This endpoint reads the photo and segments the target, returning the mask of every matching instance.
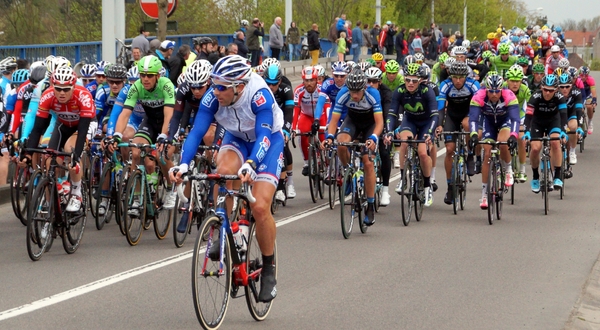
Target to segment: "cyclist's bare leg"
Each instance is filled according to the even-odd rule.
[[[374,163],[370,160],[368,155],[362,155],[363,166],[365,175],[365,190],[367,198],[371,198],[375,196],[375,191],[376,177],[374,169]]]
[[[343,166],[347,166],[349,162],[349,158],[350,156],[348,151],[346,147],[342,146],[338,146],[338,156]],[[349,134],[343,133],[339,133],[337,137],[337,141],[339,142],[346,143],[351,142],[351,137]]]
[[[505,162],[505,163],[510,164],[512,159],[510,154],[508,145],[501,145],[499,146],[500,152],[500,159]],[[510,129],[506,128],[502,128],[498,133],[497,140],[499,142],[506,142],[510,136]]]
[[[490,164],[489,164],[491,153],[492,146],[490,145],[482,145],[484,153],[484,155],[482,161],[481,176],[482,174],[482,184],[484,185],[488,184],[488,176]]]
[[[572,119],[568,121],[568,127],[570,132],[576,132],[576,131],[578,127],[578,123],[576,119]],[[569,141],[568,141],[570,148],[568,149],[572,150],[576,149],[577,145],[577,140],[578,140],[575,135],[570,135],[569,137]]]
[[[403,171],[405,157],[407,150],[408,144],[406,143],[401,143],[399,150],[400,162],[400,170]],[[401,131],[400,134],[399,139],[402,140],[412,139],[413,135],[411,131]]]
[[[539,168],[540,158],[540,154],[542,146],[542,145],[541,141],[531,141],[530,144],[530,149],[529,153],[530,163],[532,168]]]
[[[420,143],[417,150],[420,159],[423,176],[426,178],[431,176],[432,167],[432,163],[431,158],[428,154],[427,149],[428,147],[426,143]]]
[[[562,156],[561,145],[559,140],[553,140],[555,141],[550,141],[550,153],[551,163],[553,167],[554,168],[558,168],[562,166]],[[557,138],[559,137],[559,133],[553,133],[549,135],[552,138]]]
[[[446,149],[446,153],[444,161],[444,165],[446,174],[447,181],[451,179],[451,172],[453,159],[454,151],[455,153],[456,143],[454,142],[447,142],[445,145]]]

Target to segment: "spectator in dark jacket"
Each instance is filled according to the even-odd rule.
[[[310,53],[312,61],[311,66],[317,65],[319,56],[320,50],[320,38],[319,36],[318,25],[315,23],[312,24],[312,29],[307,33],[307,37],[308,49]]]
[[[185,45],[180,46],[177,53],[173,56],[170,56],[168,60],[170,68],[169,78],[176,87],[177,85],[177,80],[183,69],[186,65],[186,61],[189,57],[191,50],[189,45],[183,44]]]
[[[396,59],[397,62],[401,64],[403,63],[403,59],[404,57],[403,52],[405,47],[404,44],[404,34],[406,30],[406,28],[402,27],[400,31],[396,36],[395,43],[395,49],[397,54]]]
[[[251,66],[256,67],[259,63],[260,56],[261,50],[261,46],[259,42],[259,37],[264,36],[264,23],[257,18],[253,18],[252,25],[248,27],[246,43],[251,54]]]
[[[378,46],[379,41],[378,36],[379,38],[380,30],[380,26],[376,23],[375,22],[373,29],[371,29],[371,34],[372,52],[373,54],[379,52],[379,44]]]
[[[397,33],[398,31],[398,27],[388,21],[388,23],[390,23],[387,37],[385,41],[386,54],[388,55],[392,55],[394,50],[394,37]]]
[[[238,46],[238,55],[239,55],[245,58],[248,58],[249,49],[245,43],[244,38],[245,40],[245,35],[243,31],[242,32],[241,30],[236,33],[236,37],[233,42],[235,44]]]

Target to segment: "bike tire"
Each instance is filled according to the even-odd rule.
[[[153,220],[154,224],[154,230],[156,237],[160,240],[166,239],[171,222],[176,213],[176,209],[179,204],[179,198],[177,197],[174,208],[170,209],[165,209],[163,206],[163,202],[169,190],[167,186],[167,180],[164,176],[160,170],[158,172],[158,178],[157,191],[155,195],[154,205],[155,213]]]
[[[116,188],[117,196],[116,202],[117,204],[116,221],[119,225],[119,229],[122,235],[126,236],[125,225],[125,217],[127,193],[127,181],[129,177],[129,171],[130,165],[125,164],[119,176],[117,176],[117,190]]]
[[[353,191],[349,194],[349,198],[345,196],[346,187],[348,184],[353,185],[352,180],[353,175],[354,171],[352,167],[348,167],[344,172],[342,186],[340,192],[344,195],[340,197],[341,215],[341,223],[343,238],[348,239],[351,235],[352,229],[354,221],[357,216],[355,213],[355,205],[357,202],[355,199],[356,195],[354,186],[351,190]]]
[[[101,172],[102,166],[102,160],[99,156],[94,156],[90,164],[88,182],[89,192],[90,210],[93,216],[96,217],[97,204],[100,202],[95,198],[97,197],[96,192],[99,186],[99,182],[101,177],[102,171]]]
[[[564,199],[566,182],[565,175],[566,170],[567,172],[568,161],[569,163],[568,157],[564,157],[562,161],[562,164],[559,177],[563,184],[562,188],[560,190],[559,195],[561,200],[563,200]],[[565,153],[565,151],[562,152]]]
[[[143,229],[146,218],[146,200],[143,184],[144,181],[142,176],[146,174],[138,169],[132,174],[127,183],[124,214],[124,228],[127,241],[132,247],[138,244],[143,232]],[[137,190],[141,192],[137,198],[139,199],[139,216],[133,216],[129,215],[129,211],[133,203],[135,196],[135,191]]]
[[[41,181],[43,177],[43,173],[41,169],[37,169],[31,174],[27,190],[27,196],[26,194],[27,201],[26,203],[27,205],[25,217],[27,220],[29,216],[30,207],[33,195],[37,186]]]
[[[356,211],[357,215],[358,213],[358,218],[359,228],[362,234],[366,233],[368,229],[368,226],[364,223],[364,219],[367,215],[363,212],[366,212],[367,207],[367,203],[364,188],[363,186],[362,188],[357,190],[356,195],[357,193],[356,200],[358,201]]]
[[[320,199],[324,199],[325,184],[324,180],[325,176],[326,164],[324,153],[321,149],[317,149],[318,160],[317,173],[318,187],[319,197]]]
[[[27,224],[26,237],[28,255],[32,261],[38,261],[46,250],[49,249],[52,239],[52,222],[54,218],[54,203],[51,202],[55,192],[52,191],[53,186],[47,178],[43,178],[39,183],[36,188],[32,198],[33,203],[31,203]],[[47,234],[45,238],[40,237],[45,225],[48,224]],[[48,209],[45,213],[40,206],[47,205]],[[47,196],[51,196],[48,201]]]
[[[488,221],[489,225],[493,225],[494,219],[496,215],[495,212],[495,195],[497,187],[496,186],[496,182],[497,182],[495,177],[496,173],[496,162],[493,157],[490,161],[490,165],[488,173],[487,200],[488,198]]]
[[[497,176],[496,174],[497,180],[497,193],[495,197],[495,201],[496,217],[497,220],[501,220],[502,216],[502,210],[504,193],[506,188],[505,185],[505,173],[501,165],[496,165]]]
[[[459,157],[456,153],[454,156],[453,154],[453,159],[451,173],[452,180],[451,185],[453,200],[452,198],[453,213],[456,215],[459,207],[460,201],[459,187],[461,178],[460,179],[459,166]]]
[[[225,241],[223,261],[223,275],[215,276],[219,273],[220,265],[220,261],[213,261],[208,255],[209,248],[208,243],[215,244],[219,239],[219,235],[221,228],[221,223],[218,216],[213,215],[205,219],[202,225],[195,242],[192,264],[192,288],[194,308],[198,320],[203,329],[211,330],[219,328],[225,317],[230,299],[232,266],[231,265],[231,253],[227,236]],[[213,298],[218,299],[218,301],[212,301]],[[204,263],[206,267],[203,272]]]
[[[375,172],[376,176],[375,195],[374,194],[375,199],[374,204],[375,212],[377,212],[378,213],[381,206],[382,190],[383,184],[383,180],[381,170],[381,160],[378,154],[375,158]]]
[[[28,168],[21,168],[17,167],[18,172],[18,176],[15,189],[16,197],[16,207],[18,211],[18,217],[23,225],[27,224],[28,197],[28,182],[32,177],[30,172]]]
[[[414,184],[414,180],[412,170],[412,161],[410,158],[406,158],[404,168],[404,177],[401,177],[402,182],[401,193],[401,201],[402,219],[404,226],[408,226],[410,222],[412,214],[413,204]]]
[[[414,172],[415,195],[417,198],[413,200],[414,202],[415,216],[415,220],[418,222],[421,222],[424,205],[424,197],[425,199],[424,190],[424,180],[422,172],[419,164],[418,167]]]
[[[308,161],[309,167],[309,175],[308,173],[309,181],[309,185],[311,198],[314,204],[317,202],[318,194],[317,166],[316,153],[314,146],[309,146],[309,157]]]
[[[467,191],[467,187],[469,180],[468,174],[466,168],[465,157],[463,157],[462,162],[462,173],[461,184],[459,188],[460,192],[460,210],[464,210],[466,206]]]
[[[65,212],[63,214],[64,227],[62,229],[62,239],[64,251],[68,254],[72,254],[76,252],[81,243],[83,237],[87,219],[86,213],[88,201],[87,188],[86,183],[81,183],[82,197],[82,203],[80,213],[76,215]]]
[[[547,165],[544,165],[544,167],[542,171],[542,178],[543,186],[542,193],[544,201],[544,214],[547,215],[549,210],[548,192],[549,186],[549,170]],[[547,158],[543,157],[542,158],[542,162],[543,160],[544,164],[548,164]]]
[[[96,230],[102,230],[105,224],[109,222],[113,215],[113,211],[111,207],[111,201],[113,186],[111,186],[115,183],[112,182],[111,177],[113,167],[107,163],[104,167],[98,183],[98,187],[96,190],[95,197],[97,201],[93,207],[95,207],[95,211],[93,213],[95,220]],[[104,215],[99,215],[100,204],[105,201],[107,205]],[[105,193],[102,189],[104,185],[106,180],[108,180],[108,189]]]
[[[334,149],[331,153],[330,160],[328,166],[329,183],[328,188],[328,194],[329,208],[333,210],[335,207],[336,195],[336,190],[338,182],[337,178],[338,176],[338,163],[337,154]]]
[[[273,299],[269,302],[262,302],[258,301],[258,294],[260,291],[260,272],[263,264],[262,259],[262,255],[256,236],[256,226],[254,221],[251,222],[248,239],[246,265],[246,273],[249,275],[257,272],[258,274],[253,280],[250,276],[248,279],[248,285],[244,287],[247,306],[252,317],[257,321],[263,321],[268,315],[272,307]],[[277,266],[277,245],[275,241],[274,250],[274,262]],[[277,267],[275,267],[275,278],[277,278]]]

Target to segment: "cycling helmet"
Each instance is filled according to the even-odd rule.
[[[0,72],[1,70],[3,74],[8,74],[12,70],[17,68],[16,58],[14,57],[8,57],[0,61]]]
[[[192,39],[194,45],[201,45],[199,46],[206,44],[212,43],[213,41],[210,37],[200,36],[202,37],[197,37]]]
[[[500,44],[498,47],[498,53],[501,55],[508,55],[510,52],[510,46],[507,44]]]
[[[80,75],[83,77],[89,78],[94,76],[97,69],[95,64],[84,64],[80,70]]]
[[[367,81],[365,73],[359,68],[354,68],[348,75],[346,79],[345,84],[348,89],[352,91],[355,91],[364,89],[367,83]]]
[[[53,73],[51,78],[53,85],[70,85],[72,86],[76,84],[77,80],[76,74],[72,68],[67,66],[63,66],[56,69]]]
[[[556,88],[557,88],[559,83],[557,82],[559,81],[558,77],[554,74],[548,74],[550,75],[546,75],[542,80],[542,85],[545,86]]]
[[[161,77],[165,77],[167,76],[167,72],[165,68],[164,67],[160,67],[162,68],[159,71],[160,78]]]
[[[36,67],[37,67],[41,66],[45,68],[45,65],[43,61],[36,61],[32,63],[29,68],[30,72]]]
[[[558,77],[561,77],[559,76],[563,73],[563,69],[559,67],[555,69],[553,73]]]
[[[456,63],[456,59],[452,57],[448,57],[444,63],[444,65],[446,68],[450,68],[455,61]]]
[[[265,81],[269,84],[276,84],[280,82],[281,81],[282,73],[280,68],[275,64],[271,64],[267,69],[264,74],[264,77]],[[318,71],[317,69],[313,67],[313,71],[318,75]]]
[[[535,63],[532,67],[532,72],[535,73],[543,73],[545,72],[545,68],[543,64],[539,63]]]
[[[371,58],[367,58],[365,61],[369,63],[373,66],[376,66],[376,61]]]
[[[346,61],[347,66],[348,66],[350,71],[355,67],[358,65],[353,61]]]
[[[386,63],[385,68],[386,72],[391,73],[391,74],[398,73],[400,69],[400,67],[399,63],[395,60],[391,60]]]
[[[312,79],[317,79],[318,77],[318,72],[315,67],[309,66],[307,67],[305,67],[302,71],[302,78],[303,80]]]
[[[313,67],[317,70],[319,78],[320,77],[324,77],[326,76],[326,72],[324,67],[320,65],[316,65]]]
[[[48,62],[49,63],[55,58],[54,55],[50,55],[46,57],[43,61],[44,65],[47,66],[48,66]]]
[[[582,66],[579,73],[583,75],[589,75],[590,71],[589,67],[585,66]]]
[[[334,75],[344,75],[348,74],[349,70],[349,69],[348,65],[344,62],[340,61],[337,61],[332,64],[332,71]]]
[[[516,63],[521,66],[528,66],[529,64],[529,58],[525,56],[522,56],[518,58]]]
[[[571,77],[571,78],[575,79],[577,77],[578,71],[576,67],[570,66],[571,67],[567,68],[566,73],[568,73]]]
[[[104,71],[107,78],[115,79],[119,79],[123,80],[127,79],[127,69],[124,65],[118,64],[111,64],[111,65],[106,66]]]
[[[522,45],[528,45],[530,40],[529,41],[529,37],[527,36],[525,36],[521,38],[520,43]]]
[[[565,48],[565,43],[561,41],[557,43],[557,44],[561,50]]]
[[[542,40],[547,40],[548,38],[548,33],[544,32],[542,32],[541,36]]]
[[[560,26],[556,26],[554,30],[559,33],[563,32],[562,31],[562,28]]]
[[[265,69],[266,71],[266,66],[263,65],[265,64],[260,64],[254,68],[254,70],[258,75],[262,77],[264,73]]]
[[[374,80],[381,80],[382,75],[382,71],[379,68],[375,67],[369,67],[365,72],[367,79]],[[390,72],[387,70],[386,68],[386,72]]]
[[[12,75],[12,82],[15,83],[20,84],[24,82],[29,79],[29,70],[25,69],[19,69],[15,71],[14,71]]]
[[[375,53],[372,55],[372,59],[376,61],[382,61],[384,57],[383,56],[381,53]]]
[[[454,56],[459,55],[466,55],[468,51],[467,52],[467,48],[463,46],[458,46],[453,48],[453,54]]]
[[[61,67],[70,67],[71,65],[69,60],[64,57],[60,56],[58,57],[54,57],[48,62],[46,62],[46,67],[48,72],[51,74],[58,68]]]
[[[96,70],[95,74],[98,75],[105,75],[104,70],[110,63],[106,61],[100,61],[96,63]]]
[[[410,63],[412,64],[405,65],[403,68],[403,72],[405,77],[408,76],[416,76],[420,77],[421,75],[421,65],[416,63]]]
[[[469,68],[467,64],[463,62],[455,61],[450,67],[448,71],[449,74],[452,75],[467,76],[469,73]]]
[[[195,61],[189,66],[185,73],[185,79],[190,87],[197,88],[203,87],[207,82],[210,78],[211,73],[213,69],[212,65],[208,60],[200,59],[202,60]]]
[[[567,73],[562,73],[559,77],[559,84],[572,84],[573,80],[573,78]]]
[[[137,66],[133,66],[128,70],[127,74],[128,80],[133,81],[139,79],[139,70]]]
[[[522,68],[518,65],[513,65],[507,70],[506,74],[506,78],[507,80],[516,81],[520,81],[523,79],[524,75]]]
[[[560,47],[557,45],[553,45],[550,49],[551,52],[560,52]]]
[[[570,65],[570,63],[568,59],[566,58],[561,58],[558,62],[558,67],[565,69],[569,67]]]
[[[371,65],[371,64],[367,62],[363,62],[365,61],[361,62],[358,65],[361,69],[364,73],[369,67],[370,69]]]
[[[418,62],[423,63],[425,59],[425,57],[423,53],[415,53],[413,56],[415,62]]]
[[[415,60],[413,56],[412,55],[408,55],[404,58],[403,63],[404,66],[411,64],[411,63],[415,63]]]
[[[477,50],[481,47],[481,43],[478,41],[476,40],[472,42],[470,46],[471,48],[472,49]]]
[[[446,60],[447,58],[448,60],[449,55],[447,53],[443,53],[441,54],[440,54],[438,58],[438,62],[441,64],[444,64]],[[387,67],[386,70],[387,72]]]
[[[512,35],[511,38],[511,42],[514,43],[518,43],[520,38],[519,37],[518,35]]]
[[[495,33],[493,32],[491,32],[487,34],[487,39],[491,40],[495,39]]]
[[[487,50],[483,52],[481,56],[483,60],[487,60],[493,57],[494,55],[493,51]]]
[[[177,79],[177,86],[181,86],[186,80],[185,75],[185,73],[183,73],[179,75]]]
[[[38,66],[32,67],[29,78],[30,82],[35,85],[36,84],[43,80],[46,76],[47,72],[47,70],[45,66],[41,65],[42,66]]]
[[[278,66],[276,67],[280,68],[281,65],[279,61],[275,58],[265,58],[267,59],[263,60],[262,64],[265,68],[265,71],[270,65],[274,64]]]
[[[469,48],[471,46],[471,42],[470,41],[465,39],[462,43],[462,47],[467,48]]]
[[[556,39],[558,36],[559,35],[555,32],[553,32],[550,34],[553,39]]]
[[[536,34],[532,34],[531,37],[531,39],[536,40],[537,40],[539,36]]]
[[[420,70],[421,74],[420,79],[421,77],[422,81],[429,81],[431,74],[431,69],[426,65],[422,65]]]
[[[147,55],[140,59],[137,64],[138,69],[139,73],[143,73],[158,74],[161,68],[163,68],[162,64],[159,58],[153,55]]]
[[[502,89],[502,88],[504,81],[502,77],[495,71],[491,71],[487,74],[486,79],[486,88],[489,89],[495,90]]]

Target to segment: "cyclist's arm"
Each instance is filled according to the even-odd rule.
[[[446,95],[452,84],[452,82],[447,79],[441,82],[439,90],[439,95],[437,98],[437,111],[438,109],[439,118],[445,118],[446,108],[447,95]]]
[[[285,134],[289,137],[291,132],[292,124],[294,116],[294,98],[292,89],[288,86],[286,86],[283,91],[284,91],[285,95],[283,107],[284,121],[284,125],[283,130]]]
[[[187,84],[184,84],[178,88],[176,95],[174,110],[170,121],[168,137],[169,140],[173,140],[174,137],[178,130],[181,125],[181,120],[183,116],[185,111],[191,111],[191,107],[187,106],[187,103],[185,97],[188,91]],[[187,126],[185,122],[183,126]]]
[[[127,96],[122,89],[119,94],[111,112],[109,118],[107,125],[107,137],[112,137],[116,129],[116,126],[121,113],[122,113],[124,106],[124,102]]]
[[[183,145],[181,155],[181,164],[189,165],[196,153],[196,151],[208,129],[214,119],[214,115],[218,110],[218,100],[214,95],[212,89],[210,89],[205,93],[210,94],[210,97],[204,97],[200,105],[194,121],[194,124]]]
[[[562,97],[562,93],[559,98],[559,102],[558,107],[561,120],[561,127],[562,131],[565,131],[568,126],[568,118],[567,99],[564,97]]]
[[[574,94],[574,107],[576,111],[576,115],[575,118],[569,118],[569,120],[574,119],[575,119],[578,121],[580,120],[583,108],[583,103],[582,94],[581,92]]]
[[[398,90],[394,90],[392,96],[392,100],[391,104],[386,120],[386,132],[392,132],[396,129],[398,120],[399,112],[403,112],[402,106],[400,100],[400,94]]]
[[[42,95],[41,99],[42,99],[37,110],[37,114],[33,117],[32,121],[34,122],[31,133],[30,132],[28,143],[28,148],[35,148],[38,146],[41,134],[47,128],[51,121],[50,117],[50,113],[49,109],[52,107],[54,98],[52,90],[48,90]]]
[[[316,106],[314,112],[314,120],[319,120],[324,111],[323,111],[325,107],[329,104],[329,100],[327,96],[320,94],[319,98],[318,98]]]
[[[138,80],[130,87],[123,107],[127,111],[122,111],[117,120],[116,125],[115,132],[113,133],[118,133],[122,135],[125,130],[130,117],[137,102],[139,97],[139,89],[143,88],[140,81]]]
[[[163,109],[164,117],[163,125],[161,133],[167,135],[169,134],[169,125],[173,114],[175,102],[175,88],[172,82],[167,78],[160,78],[165,79],[165,83],[162,89],[164,100],[164,105]]]
[[[83,117],[79,119],[78,128],[78,135],[76,141],[74,153],[73,158],[73,162],[78,162],[84,148],[86,140],[86,136],[88,132],[89,126],[92,120],[92,117]]]
[[[531,124],[534,112],[539,100],[535,96],[540,94],[534,94],[530,99],[527,105],[526,113],[524,123],[524,130],[527,131],[531,128]]]
[[[472,98],[470,103],[469,118],[469,127],[470,133],[478,132],[479,124],[479,117],[481,113],[482,106],[484,105],[484,99],[486,95],[486,90],[482,89],[475,94]]]
[[[105,89],[104,88],[100,88],[96,93],[94,100],[95,101],[96,111],[95,115],[99,123],[102,123],[102,118],[106,115],[105,111],[109,108],[107,106],[105,110],[105,104],[105,103],[108,96]]]

